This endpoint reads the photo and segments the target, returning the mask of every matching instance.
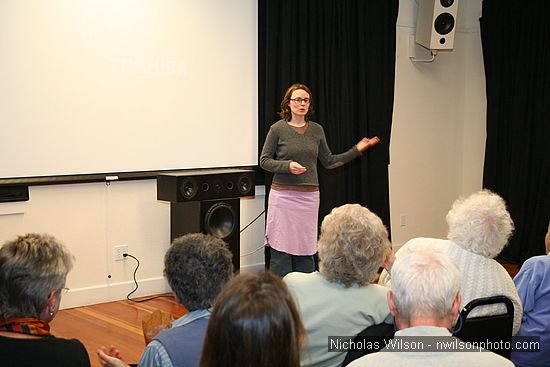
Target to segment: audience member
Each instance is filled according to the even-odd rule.
[[[498,295],[504,295],[511,299],[514,305],[514,324],[513,331],[514,335],[518,332],[521,324],[522,307],[518,294],[511,277],[503,266],[493,259],[499,254],[507,243],[514,227],[504,201],[500,196],[487,190],[483,190],[469,196],[465,199],[460,199],[454,202],[446,217],[449,228],[448,240],[429,238],[416,238],[409,241],[396,253],[396,257],[403,256],[413,251],[426,250],[439,250],[448,254],[459,268],[462,276],[462,301],[461,308],[474,299]],[[507,312],[504,305],[488,305],[479,307],[472,311],[468,317],[472,317],[499,314]],[[384,271],[380,277],[379,284],[390,286],[391,278],[389,273]]]
[[[449,330],[457,319],[460,309],[460,273],[450,257],[438,251],[418,251],[397,258],[392,267],[392,287],[387,299],[391,313],[394,317],[397,330],[392,344],[388,344],[380,352],[369,354],[352,362],[349,367],[370,366],[368,367],[413,366],[429,367],[434,366],[514,366],[510,361],[494,353],[486,351],[464,352],[464,350],[471,350],[472,345],[461,341],[453,336]],[[447,345],[455,345],[452,351],[421,350],[419,337],[436,337]],[[407,350],[400,348],[399,340],[406,340],[417,336],[415,347]],[[428,349],[433,345],[424,344]]]
[[[306,335],[295,304],[291,297],[285,284],[281,279],[269,272],[257,273],[244,273],[233,278],[221,292],[214,304],[206,335],[201,361],[201,367],[235,366],[243,367],[298,367],[300,362],[300,348]]]
[[[72,268],[74,258],[58,240],[49,235],[32,233],[18,237],[14,240],[6,242],[0,249],[0,360],[2,365],[8,361],[9,366],[90,366],[89,356],[82,343],[78,340],[57,338],[51,334],[49,324],[55,317],[58,312],[68,273]]]
[[[170,328],[159,333],[147,346],[142,355],[138,366],[166,367],[179,366],[198,366],[202,349],[212,302],[233,274],[232,255],[223,241],[213,236],[195,233],[182,236],[173,241],[164,258],[164,274],[178,302],[182,304],[189,312],[173,322]],[[98,352],[99,359],[103,366],[128,366],[119,358],[120,354],[117,349],[111,346],[110,348],[102,347]]]
[[[540,352],[528,352],[512,351],[511,359],[518,367],[537,367],[550,366],[550,258],[550,254],[533,257],[525,261],[519,272],[514,279],[523,307],[523,315],[521,327],[518,336],[533,336],[540,337]],[[550,248],[550,222],[545,239],[546,248]]]
[[[291,273],[283,278],[295,296],[309,338],[301,357],[302,365],[329,366],[340,366],[345,358],[345,352],[328,352],[328,336],[353,336],[370,326],[384,322],[393,323],[386,300],[387,288],[371,283],[377,276],[378,271],[390,249],[387,231],[379,217],[366,208],[356,204],[348,204],[334,209],[323,219],[318,247],[320,262],[320,271],[312,273]]]

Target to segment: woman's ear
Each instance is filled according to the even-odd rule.
[[[49,294],[47,298],[46,306],[39,316],[41,320],[48,322],[50,322],[58,311],[59,306],[58,291],[52,290]]]

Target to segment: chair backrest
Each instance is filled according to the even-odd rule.
[[[480,298],[471,301],[461,310],[458,324],[455,330],[454,335],[463,341],[480,343],[480,345],[486,345],[485,349],[492,351],[507,358],[510,358],[511,349],[503,349],[502,345],[511,345],[512,337],[514,312],[514,308],[513,304],[509,298],[505,296],[493,296],[491,297]],[[468,314],[475,308],[479,306],[495,304],[501,303],[506,306],[506,313],[497,315],[474,317],[468,318]]]
[[[346,366],[354,360],[370,353],[376,352],[384,347],[387,341],[393,339],[395,332],[395,328],[393,324],[382,323],[377,325],[373,325],[364,329],[354,337],[353,342],[354,345],[365,345],[366,342],[370,342],[371,348],[353,349],[349,349],[341,366],[342,367]],[[379,349],[375,346],[379,346]]]

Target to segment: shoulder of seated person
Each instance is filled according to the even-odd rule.
[[[314,274],[319,273],[317,272],[309,273],[295,272],[291,272],[284,276],[283,279],[285,281],[295,281],[304,280],[309,278]]]

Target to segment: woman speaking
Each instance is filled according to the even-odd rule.
[[[319,203],[319,188],[317,170],[317,159],[328,169],[333,169],[349,162],[380,141],[378,137],[370,138],[365,137],[347,151],[340,154],[332,154],[327,142],[322,126],[310,120],[313,111],[313,97],[309,88],[302,84],[293,84],[286,92],[281,102],[280,120],[271,126],[266,138],[260,158],[260,165],[264,170],[274,173],[268,204],[266,227],[266,246],[270,247],[270,268],[272,272],[282,277],[291,272],[313,272],[315,267],[313,257],[316,252]]]

